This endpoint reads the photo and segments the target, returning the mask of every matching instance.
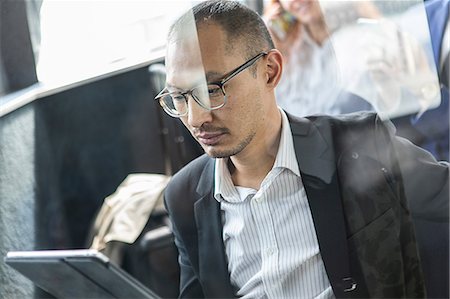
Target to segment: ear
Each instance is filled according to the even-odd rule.
[[[282,74],[283,66],[283,57],[279,50],[275,49],[271,49],[268,53],[266,57],[266,74],[265,72],[266,80],[266,85],[269,89],[273,89],[277,86]]]

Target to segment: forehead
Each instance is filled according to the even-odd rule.
[[[230,43],[225,32],[217,24],[203,24],[196,28],[188,29],[184,28],[184,34],[176,33],[167,46],[166,62],[167,74],[167,84],[184,89],[191,88],[193,84],[203,80],[212,81],[220,79],[226,72],[232,69],[229,67],[235,66],[235,61],[240,61],[234,50],[230,50]]]

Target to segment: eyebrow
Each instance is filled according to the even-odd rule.
[[[210,71],[205,74],[207,84],[220,81],[225,75],[221,73],[213,71]],[[183,89],[173,85],[169,83],[167,83],[166,86],[167,89],[172,89],[177,91],[180,92],[186,91],[186,89]],[[202,82],[204,80],[198,80],[195,85],[194,83],[192,86],[194,87],[199,86]]]
[[[184,90],[177,87],[169,83],[166,83],[165,89],[169,90],[167,91],[170,92],[183,92]]]
[[[166,83],[166,88],[167,88],[180,89],[175,86],[169,83]]]
[[[209,82],[215,82],[219,81],[225,76],[224,74],[212,71],[208,72],[207,72],[205,76],[208,83]]]

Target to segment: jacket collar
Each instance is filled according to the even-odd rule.
[[[298,163],[302,173],[314,177],[318,178],[326,183],[330,183],[335,172],[334,153],[332,148],[328,142],[331,141],[331,133],[328,127],[323,128],[320,133],[318,128],[312,124],[311,120],[306,118],[298,118],[288,114],[289,119],[294,140],[294,146]]]
[[[230,298],[234,297],[229,275],[222,236],[222,225],[220,205],[214,198],[214,175],[215,159],[209,159],[204,168],[199,180],[196,190],[199,198],[194,205],[194,211],[198,237],[199,271],[201,282],[205,297],[210,298]]]

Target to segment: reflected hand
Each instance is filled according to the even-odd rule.
[[[274,3],[268,7],[264,15],[264,19],[266,22],[269,31],[275,44],[275,46],[283,55],[287,59],[288,59],[296,43],[300,42],[301,36],[300,34],[301,30],[301,23],[297,20],[286,22],[286,18],[293,18],[292,16],[286,17],[286,12],[279,3]]]

